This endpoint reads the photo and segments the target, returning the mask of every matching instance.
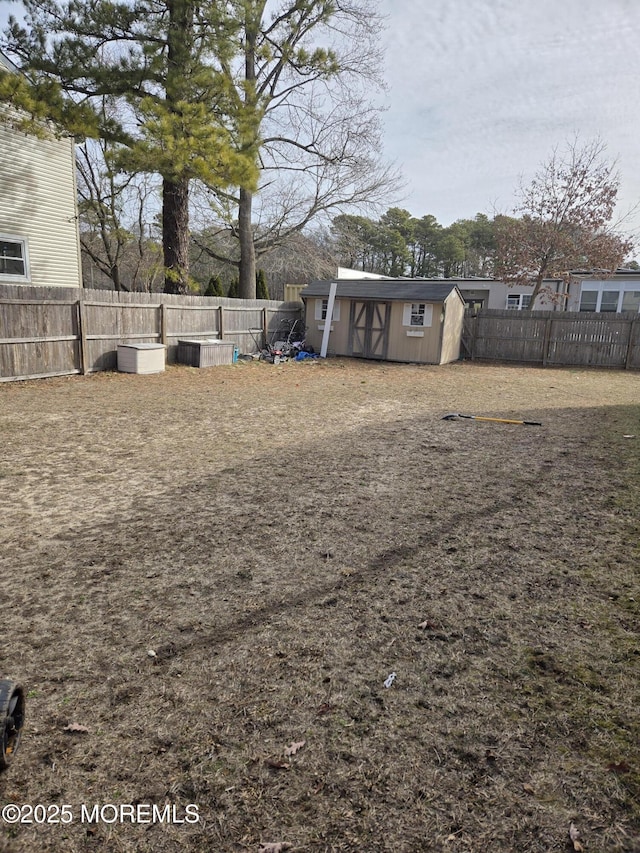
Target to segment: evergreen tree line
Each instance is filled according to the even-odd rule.
[[[479,212],[473,219],[459,219],[449,226],[442,226],[432,214],[416,218],[404,209],[392,207],[377,220],[359,216],[344,214],[332,219],[331,234],[340,265],[382,275],[436,278],[492,276],[494,271],[496,246],[496,230],[502,217],[491,218]]]

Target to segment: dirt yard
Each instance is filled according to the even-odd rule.
[[[460,364],[435,368],[332,360],[278,365],[251,363],[201,370],[175,366],[158,376],[104,374],[0,385],[0,555],[3,628],[0,674],[21,681],[27,693],[27,719],[18,756],[0,779],[2,814],[0,852],[27,852],[310,851],[492,853],[640,851],[640,374]],[[541,427],[441,418],[451,411],[542,421]]]

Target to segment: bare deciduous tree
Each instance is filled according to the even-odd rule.
[[[237,93],[238,126],[242,131],[239,149],[254,147],[259,153],[260,182],[257,194],[244,187],[236,196],[215,189],[215,209],[223,227],[237,239],[235,253],[225,258],[239,267],[241,297],[250,298],[255,294],[255,261],[323,214],[333,215],[346,208],[380,204],[399,190],[400,180],[396,171],[382,163],[380,110],[369,102],[369,93],[382,85],[379,75],[381,60],[377,39],[381,25],[373,0],[283,0],[269,17],[265,0],[243,0],[237,4],[242,27],[241,67],[225,66],[226,72]],[[199,246],[218,258],[215,248],[200,240]]]
[[[148,176],[117,172],[112,165],[113,146],[103,140],[86,142],[77,148],[76,161],[77,166],[81,249],[83,254],[98,271],[109,280],[116,291],[151,290],[155,281],[161,277],[163,268],[160,243],[153,239],[149,199],[159,194],[158,188],[151,186]]]
[[[569,280],[573,269],[595,269],[612,274],[632,249],[632,243],[618,232],[618,224],[612,222],[619,188],[619,178],[614,164],[605,159],[605,144],[597,140],[581,146],[576,138],[563,152],[554,151],[527,186],[521,184],[518,191],[519,203],[514,211],[519,217],[496,217],[496,276],[511,284],[535,284],[530,303],[532,309],[537,296],[544,290],[544,278]],[[549,293],[548,299],[557,298]]]

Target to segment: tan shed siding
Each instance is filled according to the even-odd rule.
[[[30,284],[44,286],[81,286],[81,280],[76,213],[76,200],[74,146],[73,141],[67,138],[42,140],[13,130],[10,126],[0,123],[0,233],[24,237],[28,240]]]
[[[338,313],[339,319],[331,322],[332,330],[329,338],[328,349],[328,354],[335,355],[343,355],[348,354],[350,305],[351,299],[335,299],[334,314]],[[316,352],[320,352],[323,334],[324,321],[316,319],[316,297],[311,297],[306,300],[306,342],[312,346]]]
[[[447,298],[444,303],[445,317],[443,328],[443,333],[440,362],[442,364],[458,360],[460,352],[462,330],[464,319],[464,303],[458,296],[456,292],[452,292]]]
[[[422,363],[439,363],[440,317],[442,310],[442,303],[429,303],[424,300],[419,301],[431,306],[431,325],[422,327],[412,327],[404,325],[405,302],[393,302],[389,330],[389,336],[388,359],[394,361]]]

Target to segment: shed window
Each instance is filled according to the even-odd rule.
[[[10,236],[0,235],[0,279],[5,278],[29,280],[27,247],[26,239]]]
[[[315,319],[319,321],[325,321],[327,317],[328,303],[328,299],[316,299],[315,304]],[[332,322],[340,320],[340,303],[337,299],[334,303]]]
[[[432,316],[433,306],[428,303],[406,303],[404,307],[403,318],[403,325],[415,327],[428,327],[432,325]]]

